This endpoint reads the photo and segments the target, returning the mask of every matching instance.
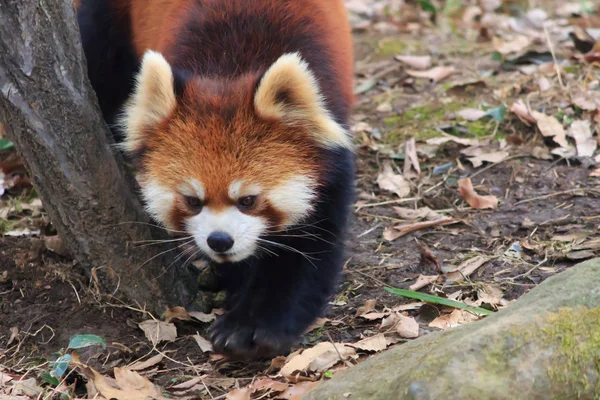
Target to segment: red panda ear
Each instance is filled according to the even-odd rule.
[[[125,133],[125,139],[123,146],[126,151],[133,152],[140,149],[143,145],[145,128],[156,124],[168,116],[176,106],[176,100],[173,74],[170,66],[160,53],[148,50],[143,57],[135,89],[125,108],[121,123]]]
[[[259,116],[281,119],[286,123],[296,125],[305,125],[311,128],[311,132],[319,145],[328,148],[342,147],[351,148],[351,141],[345,129],[332,118],[326,107],[317,82],[307,63],[303,61],[298,53],[282,55],[267,71],[262,78],[254,96],[254,106]]]

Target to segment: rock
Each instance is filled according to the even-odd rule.
[[[600,258],[580,264],[547,280],[522,297],[509,307],[481,321],[458,327],[448,331],[432,333],[422,338],[393,348],[333,377],[308,394],[304,399],[321,400],[344,399],[343,393],[351,393],[351,399],[469,400],[474,399],[593,399],[600,391],[600,365],[597,358],[600,353]]]

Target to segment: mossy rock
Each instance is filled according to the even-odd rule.
[[[350,399],[476,400],[495,399],[600,399],[600,259],[594,259],[578,265],[545,281],[507,308],[481,321],[447,331],[434,333],[382,353],[346,371],[339,373],[307,395],[306,399],[318,400],[343,399],[350,393]]]

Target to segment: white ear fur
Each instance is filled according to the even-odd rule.
[[[148,50],[143,57],[134,92],[124,109],[124,114],[121,120],[121,125],[124,129],[126,136],[123,146],[126,151],[135,151],[143,145],[143,129],[159,122],[170,114],[176,106],[176,100],[174,88],[173,75],[170,65],[160,53]]]
[[[301,59],[299,53],[283,54],[267,71],[260,82],[254,97],[254,103],[257,113],[262,116],[280,119],[290,124],[309,124],[314,137],[320,145],[326,148],[333,148],[338,147],[351,148],[352,144],[348,134],[345,129],[334,120],[326,108],[316,78],[310,70],[308,64]]]

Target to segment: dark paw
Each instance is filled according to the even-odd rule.
[[[274,327],[262,326],[254,326],[252,323],[242,322],[231,316],[226,315],[216,320],[211,330],[210,338],[215,352],[223,354],[234,359],[252,359],[264,357],[271,357],[287,354],[297,338],[296,336],[291,336],[283,334],[281,329]]]

